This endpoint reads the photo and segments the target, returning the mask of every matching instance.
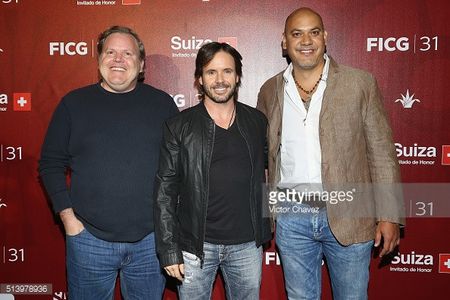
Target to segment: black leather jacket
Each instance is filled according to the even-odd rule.
[[[154,214],[156,247],[161,266],[166,266],[183,263],[182,250],[193,253],[203,261],[203,249],[209,193],[209,172],[215,136],[215,125],[202,102],[194,107],[185,110],[165,123],[160,156],[159,170],[156,177]],[[237,103],[235,121],[240,132],[246,141],[251,161],[252,170],[250,207],[255,241],[258,247],[271,239],[270,219],[262,216],[263,199],[262,194],[264,179],[264,166],[265,156],[264,151],[267,122],[266,118],[262,113],[251,107],[241,103]]]

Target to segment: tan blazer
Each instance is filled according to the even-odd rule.
[[[347,188],[354,185],[357,187],[352,202],[345,201],[334,205],[327,202],[327,211],[330,228],[339,242],[344,245],[362,242],[374,239],[377,221],[389,221],[395,223],[404,224],[404,205],[401,193],[399,168],[391,131],[383,105],[380,92],[374,77],[367,72],[339,65],[331,57],[326,89],[324,93],[319,124],[322,164],[321,168],[324,190],[332,190],[336,188]],[[284,86],[283,71],[264,83],[259,93],[257,107],[265,114],[269,121],[268,135],[269,165],[269,184],[276,186],[280,178],[280,148],[282,129],[282,117],[284,97]]]

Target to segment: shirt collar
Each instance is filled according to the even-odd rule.
[[[330,62],[330,60],[326,53],[325,52],[323,56],[325,60],[325,64],[322,73],[322,81],[326,81],[327,80]],[[283,78],[286,84],[287,83],[293,80],[292,72],[293,68],[292,62],[291,62],[286,69],[283,74]]]

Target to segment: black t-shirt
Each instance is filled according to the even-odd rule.
[[[211,164],[209,174],[209,198],[206,223],[205,241],[210,243],[219,244],[237,244],[247,242],[254,240],[253,226],[251,221],[250,204],[251,166],[248,147],[235,122],[228,130],[224,129],[219,126],[215,127],[215,138]]]

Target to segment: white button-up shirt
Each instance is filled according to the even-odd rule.
[[[277,187],[301,190],[322,190],[321,163],[321,149],[319,137],[319,120],[329,67],[328,55],[324,54],[325,62],[322,74],[322,78],[318,85],[316,90],[312,96],[308,112],[305,108],[294,81],[292,74],[293,67],[291,63],[284,72],[283,77],[285,82],[283,114],[282,120],[281,157],[280,181]]]

